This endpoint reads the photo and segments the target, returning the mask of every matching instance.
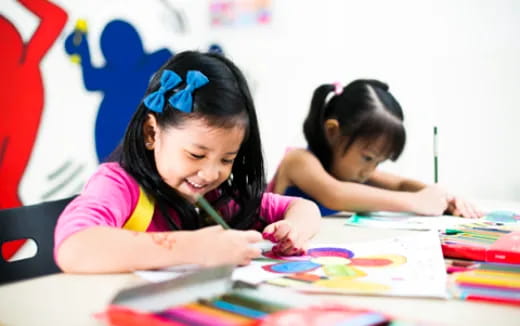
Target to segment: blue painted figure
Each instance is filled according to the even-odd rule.
[[[100,162],[106,159],[121,141],[128,123],[135,109],[139,104],[152,75],[173,54],[167,49],[162,49],[150,54],[145,53],[140,36],[134,27],[127,22],[120,20],[113,20],[106,25],[102,33],[100,43],[102,52],[107,63],[102,67],[98,68],[92,66],[90,57],[89,44],[85,32],[77,29],[66,38],[65,49],[69,55],[79,55],[85,88],[90,91],[102,91],[104,96],[99,108],[95,125],[95,140],[97,157]]]

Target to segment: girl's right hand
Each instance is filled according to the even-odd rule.
[[[256,231],[225,230],[220,226],[211,226],[195,231],[196,237],[193,247],[193,253],[197,260],[200,260],[199,265],[207,267],[226,264],[241,265],[248,265],[252,259],[261,256],[261,250],[251,245],[262,240],[262,235]]]
[[[412,202],[413,212],[422,215],[430,215],[435,216],[442,215],[448,206],[448,198],[446,193],[443,189],[436,185],[430,185],[419,191],[414,193],[413,194]]]

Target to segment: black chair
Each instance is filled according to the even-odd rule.
[[[55,201],[44,202],[39,204],[9,209],[0,210],[0,246],[9,241],[21,239],[31,239],[35,241],[37,248],[36,254],[32,257],[20,260],[9,262],[5,261],[0,254],[0,284],[50,274],[62,272],[55,263],[53,255],[54,239],[54,230],[58,217],[65,207],[75,196]]]

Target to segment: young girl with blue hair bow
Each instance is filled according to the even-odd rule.
[[[273,250],[286,255],[302,254],[307,242],[318,230],[320,216],[316,205],[310,201],[268,193],[264,193],[265,179],[259,130],[253,102],[243,75],[233,63],[218,54],[205,54],[197,52],[183,52],[170,59],[153,77],[143,100],[134,115],[126,131],[122,144],[113,155],[112,162],[102,164],[86,184],[81,194],[70,203],[59,218],[55,232],[55,258],[58,265],[66,272],[99,273],[158,268],[179,264],[194,264],[202,266],[225,264],[246,264],[252,259],[260,255],[260,249],[251,244],[259,242],[263,235],[276,243]],[[232,229],[225,230],[195,208],[195,200],[203,195],[220,213]]]

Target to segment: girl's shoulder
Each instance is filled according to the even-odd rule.
[[[95,187],[108,187],[115,186],[119,188],[138,189],[139,186],[136,180],[117,162],[101,163],[97,169],[87,182],[84,188]]]
[[[288,166],[301,165],[302,163],[319,161],[315,155],[307,149],[305,148],[294,148],[287,152],[283,159],[282,164]]]

